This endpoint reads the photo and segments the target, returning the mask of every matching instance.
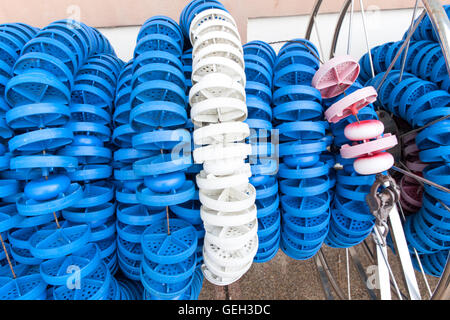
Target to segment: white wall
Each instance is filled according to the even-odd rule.
[[[413,9],[391,10],[380,11],[369,6],[366,12],[366,16],[370,47],[391,41],[397,41],[401,39],[404,33],[410,25]],[[309,16],[298,16],[249,19],[247,37],[248,41],[255,40],[263,40],[267,42],[285,40],[304,37],[309,19]],[[105,28],[99,29],[110,41],[115,49],[117,54],[122,60],[127,61],[132,58],[140,26],[131,26],[133,27]],[[321,39],[323,55],[328,59],[332,39],[338,16],[337,14],[320,14],[317,19],[317,28]],[[362,21],[360,12],[355,12],[353,20],[353,33],[351,45],[351,53],[354,57],[358,58],[366,52],[366,47]],[[348,22],[346,17],[344,22],[338,44],[337,53],[346,53],[348,34]],[[314,31],[311,39],[319,49],[319,42]],[[277,50],[283,45],[277,44],[272,46]],[[418,10],[418,16],[421,10]]]

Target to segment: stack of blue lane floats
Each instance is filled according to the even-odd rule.
[[[64,156],[76,157],[79,165],[76,171],[68,174],[70,179],[81,184],[83,191],[83,198],[71,207],[62,211],[63,218],[74,224],[89,224],[91,231],[90,242],[96,243],[100,250],[100,258],[104,260],[113,276],[117,271],[115,214],[114,193],[114,185],[109,181],[112,174],[111,162],[112,158],[112,152],[108,145],[111,139],[111,133],[110,124],[117,79],[123,62],[111,54],[101,54],[89,57],[79,70],[75,79],[75,84],[72,91],[71,116],[71,122],[66,126],[72,130],[74,137],[73,143],[60,150],[58,154]]]
[[[442,52],[428,14],[420,23],[412,37],[410,42],[406,59],[402,53],[378,91],[379,97],[377,104],[397,117],[401,118],[415,128],[419,128],[427,125],[450,114],[450,80]],[[449,232],[450,228],[448,211],[444,208],[450,200],[444,192],[425,184],[422,205],[419,211],[413,215],[407,217],[404,228],[413,262],[417,270],[421,270],[416,257],[416,250],[419,255],[424,271],[428,274],[435,276],[440,276],[444,268],[448,254],[450,241]],[[444,186],[449,187],[449,154],[450,142],[448,134],[450,129],[448,120],[443,120],[424,129],[416,136],[416,144],[419,150],[419,157],[422,162],[430,164],[423,170],[424,177]],[[378,46],[371,49],[375,74],[372,78],[368,54],[364,55],[360,61],[361,71],[359,80],[377,87],[404,41],[399,41]],[[449,16],[450,6],[443,6]],[[400,72],[404,60],[404,73]],[[406,31],[404,38],[408,35]]]
[[[77,204],[83,197],[83,188],[70,176],[79,170],[77,158],[71,155],[62,155],[57,151],[76,141],[69,120],[72,116],[70,106],[72,92],[75,88],[75,76],[90,56],[99,53],[113,53],[111,47],[105,38],[96,30],[85,25],[69,21],[57,21],[38,32],[32,39],[25,44],[13,70],[14,77],[8,82],[5,91],[5,99],[12,108],[6,113],[6,121],[16,134],[9,142],[9,148],[15,157],[11,160],[9,175],[25,182],[24,192],[17,197],[16,204],[19,214],[25,218],[10,233],[9,238],[11,242],[14,259],[28,265],[40,265],[39,274],[45,282],[44,290],[50,285],[46,298],[55,299],[107,299],[112,284],[110,270],[99,258],[100,251],[97,245],[89,243],[92,233],[90,226],[86,223],[76,224],[60,219],[61,212]],[[67,268],[74,265],[74,261],[79,261],[77,267],[81,272],[82,281],[78,282],[71,278]],[[72,284],[81,288],[76,292],[70,289]],[[1,290],[9,290],[10,286],[5,284]],[[39,283],[35,281],[29,287]]]
[[[420,210],[414,215],[408,217],[404,227],[406,237],[410,247],[411,254],[415,253],[413,248],[415,248],[419,254],[423,268],[425,272],[434,276],[440,276],[445,266],[450,247],[450,216],[449,212],[445,207],[450,205],[450,195],[425,183],[424,188],[423,204]],[[445,120],[423,129],[416,137],[416,143],[420,151],[419,154],[420,160],[429,164],[423,171],[423,177],[447,188],[450,186],[450,120]],[[416,268],[420,270],[417,261],[413,258]]]
[[[365,197],[370,189],[375,179],[374,175],[363,176],[356,173],[353,167],[353,159],[344,159],[337,154],[336,162],[342,166],[341,170],[336,170],[336,187],[335,194],[332,205],[330,228],[329,232],[325,241],[326,245],[336,248],[348,248],[356,245],[363,241],[371,232],[374,226],[375,218],[370,212],[365,201]],[[352,143],[344,136],[344,130],[347,125],[357,121],[356,117],[351,115],[335,124],[331,124],[331,130],[334,137],[334,145],[339,148],[343,145]],[[358,117],[360,121],[369,120],[378,120],[378,117],[374,109],[373,105],[369,105],[358,111]],[[327,108],[344,97],[344,93],[334,98],[324,100],[324,106]],[[345,91],[346,95],[364,87],[357,81]]]
[[[394,65],[393,69],[389,74],[379,90],[378,104],[395,115],[404,119],[413,127],[421,127],[439,118],[450,115],[450,79],[446,66],[445,59],[428,15],[426,15],[413,35],[409,44],[406,59],[404,50]],[[368,54],[363,55],[359,62],[361,67],[359,79],[362,83],[369,82],[377,87],[404,41],[382,44],[371,49],[371,53],[376,76],[372,79],[372,74]],[[450,14],[450,5],[444,6],[448,16]],[[400,72],[404,61],[404,73]]]
[[[11,129],[6,125],[5,118],[6,113],[10,108],[4,97],[5,95],[5,88],[8,82],[13,75],[13,71],[14,65],[19,57],[22,49],[26,43],[32,39],[39,30],[38,29],[22,23],[11,23],[9,24],[4,24],[0,25],[0,126],[0,137],[6,139],[11,138],[13,133]]]
[[[258,232],[259,246],[254,261],[260,263],[267,262],[274,258],[279,249],[281,217],[279,207],[278,182],[276,176],[278,165],[275,152],[275,147],[270,141],[272,130],[272,112],[271,105],[272,101],[273,69],[276,57],[276,53],[270,45],[261,41],[252,41],[243,46],[244,51],[245,69],[247,80],[246,85],[248,116],[246,122],[249,126],[251,131],[249,142],[252,146],[252,154],[249,158],[252,172],[250,182],[256,189],[256,201],[258,217]]]
[[[134,281],[139,281],[140,254],[140,236],[145,228],[149,225],[149,221],[145,219],[147,212],[145,207],[139,205],[136,196],[136,187],[143,182],[142,178],[136,176],[131,165],[136,161],[151,156],[152,153],[136,150],[132,148],[131,137],[129,123],[131,87],[133,60],[123,66],[119,75],[116,89],[115,110],[113,116],[114,129],[113,134],[113,142],[116,147],[113,157],[114,175],[116,189],[115,193],[117,206],[116,210],[117,220],[116,224],[117,232],[117,256],[118,264],[123,275],[127,278]],[[135,257],[130,246],[139,247],[133,251],[139,253]]]
[[[328,125],[323,119],[322,99],[320,92],[311,86],[311,81],[319,66],[319,55],[317,50],[311,42],[301,39],[297,39],[284,45],[279,52],[274,69],[274,86],[273,103],[275,107],[273,112],[280,142],[279,153],[282,162],[279,168],[279,183],[281,194],[282,215],[281,248],[288,256],[298,260],[305,260],[314,256],[321,247],[328,233],[330,217],[331,190],[335,182],[330,176],[330,170],[334,164],[334,160],[325,154],[330,140],[326,135]]]
[[[5,144],[0,144],[0,196],[1,200],[0,217],[0,231],[2,246],[0,253],[0,299],[4,300],[21,299],[28,300],[47,299],[47,285],[40,275],[39,268],[28,250],[23,260],[19,259],[24,255],[19,255],[17,260],[13,258],[11,245],[8,233],[26,226],[25,218],[18,214],[15,202],[22,186],[22,182],[25,178],[18,179],[14,172],[9,171],[12,154],[9,150],[7,142],[14,132],[6,125],[5,119],[6,113],[11,107],[4,98],[5,89],[8,82],[14,76],[13,68],[25,43],[34,37],[38,30],[25,24],[14,23],[0,25],[0,121],[1,127],[0,136]],[[32,264],[25,264],[21,262],[32,262]],[[16,288],[22,288],[20,293]],[[17,252],[22,250],[16,248]],[[6,248],[6,253],[2,248]]]
[[[10,167],[10,162],[12,155],[9,151],[7,141],[12,137],[13,131],[6,124],[5,117],[7,111],[11,108],[4,98],[5,88],[8,82],[13,76],[13,68],[25,43],[32,39],[32,38],[39,30],[25,24],[16,23],[0,25],[0,128],[0,136],[2,139],[2,144],[0,144],[0,195],[2,207],[0,209],[0,232],[4,243],[9,253],[9,258],[13,260],[15,267],[19,266],[20,262],[14,260],[11,255],[11,248],[8,238],[8,231],[19,226],[21,222],[24,218],[18,214],[15,203],[20,189],[22,186],[20,181],[15,177],[13,172],[8,171]],[[0,274],[3,277],[13,277],[8,264],[6,255],[2,248],[0,255],[0,264],[5,267]],[[16,270],[16,276],[19,272],[23,276],[23,270]]]
[[[143,182],[136,188],[136,200],[151,211],[164,212],[164,216],[150,224],[142,234],[140,246],[135,244],[129,247],[135,258],[141,258],[140,277],[145,289],[144,299],[195,299],[198,292],[198,281],[194,281],[197,262],[196,252],[198,244],[197,230],[188,222],[173,217],[170,207],[179,205],[194,199],[195,187],[193,182],[186,179],[186,170],[193,164],[190,152],[191,138],[189,131],[183,129],[187,122],[186,84],[181,59],[184,40],[181,30],[177,23],[168,17],[156,16],[146,21],[139,33],[135,51],[131,85],[130,110],[129,124],[133,132],[131,142],[134,149],[154,154],[133,164],[133,169],[136,176],[143,178]]]

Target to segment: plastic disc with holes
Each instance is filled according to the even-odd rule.
[[[146,226],[164,218],[166,214],[165,208],[157,208],[153,209],[146,206],[141,205],[131,206],[132,207],[118,205],[117,212],[117,219],[122,222],[126,224],[140,226]]]
[[[332,98],[342,93],[355,82],[359,74],[359,65],[351,56],[339,56],[328,61],[319,69],[312,80],[312,85],[316,88],[320,90],[323,98]]]
[[[187,280],[192,277],[195,271],[196,263],[196,255],[192,255],[185,260],[179,263],[173,264],[163,264],[155,263],[144,258],[142,262],[142,271],[145,272],[146,276],[154,281],[161,283],[168,284],[176,284]]]
[[[281,199],[282,208],[283,208],[285,212],[293,216],[307,218],[321,215],[329,209],[331,201],[331,196],[329,192],[327,192],[311,197],[301,197],[283,196]]]
[[[216,210],[222,212],[234,212],[247,209],[251,207],[254,203],[256,198],[256,189],[251,185],[249,184],[241,189],[234,188],[230,188],[222,190],[200,190],[199,194],[199,198],[203,205],[213,210]]]
[[[195,252],[197,245],[197,234],[195,228],[185,221],[177,219],[170,219],[168,224],[166,219],[156,222],[145,230],[141,240],[143,252],[146,258],[154,262],[164,264],[172,264],[181,262],[185,260]],[[170,231],[168,235],[168,227]]]
[[[53,295],[54,300],[106,300],[112,277],[110,273],[105,264],[106,263],[101,262],[97,269],[88,276],[83,278],[80,284],[81,288],[76,290],[74,290],[65,285],[54,288]],[[76,284],[73,284],[75,288]]]
[[[39,103],[45,103],[68,104],[70,100],[70,94],[69,90],[57,77],[50,73],[43,70],[36,71],[30,71],[24,74],[19,75],[11,79],[8,83],[5,89],[5,97],[8,103],[13,107],[30,104]]]
[[[9,110],[6,114],[6,120],[9,126],[13,129],[40,128],[65,125],[70,120],[70,110],[66,105],[51,103],[41,103],[39,104],[23,105]]]
[[[372,87],[365,87],[354,92],[335,103],[329,108],[324,113],[325,117],[329,122],[336,123],[343,119],[352,114],[355,115],[357,114],[359,110],[376,101],[377,95],[376,90]]]
[[[233,98],[245,101],[245,89],[241,83],[234,82],[232,78],[225,74],[219,73],[211,73],[204,76],[201,82],[194,85],[191,90],[189,96],[189,101],[191,106],[195,106],[197,104],[209,99],[225,97],[229,98]]]
[[[193,275],[187,279],[183,281],[171,284],[157,282],[150,278],[144,270],[144,266],[141,264],[140,271],[140,279],[145,289],[151,294],[157,297],[157,298],[167,300],[176,298],[182,295],[187,291],[188,291],[191,285],[194,278]]]
[[[222,267],[244,267],[251,263],[257,251],[258,247],[258,238],[255,234],[255,237],[246,243],[240,248],[236,250],[228,250],[224,248],[221,248],[213,244],[205,238],[204,247],[204,256],[206,255],[210,258],[212,263]]]
[[[79,250],[88,243],[91,232],[89,226],[85,225],[78,225],[80,226],[64,227],[55,230],[47,229],[40,230],[33,235],[29,240],[30,250],[35,257],[43,259],[48,259],[59,258],[75,252]]]
[[[69,256],[51,260],[44,261],[40,266],[40,273],[46,283],[54,286],[65,285],[75,270],[79,270],[80,280],[89,275],[96,270],[101,262],[98,247],[94,244],[90,244]]]
[[[44,300],[46,295],[46,291],[47,285],[43,280],[40,275],[35,273],[30,275],[21,276],[15,279],[4,277],[0,277],[0,298],[3,300]]]
[[[209,242],[219,247],[224,248],[228,250],[236,250],[242,247],[257,234],[258,228],[258,223],[256,219],[248,224],[237,226],[225,227],[209,225],[205,222],[205,227],[206,233],[205,238]]]
[[[192,105],[191,103],[191,118],[194,124],[211,123],[234,121],[244,121],[247,117],[247,107],[244,101],[240,98],[224,97],[218,97],[205,100]]]
[[[321,194],[327,192],[331,187],[331,182],[328,175],[323,176],[298,180],[294,179],[288,179],[280,181],[280,189],[282,193],[289,196],[304,197],[309,197]]]
[[[151,207],[164,206],[168,206],[177,205],[186,202],[190,200],[194,197],[195,191],[195,184],[191,181],[185,181],[181,187],[176,190],[172,190],[171,192],[164,193],[160,192],[156,192],[146,187],[143,184],[139,186],[136,192],[136,197],[141,203]]]

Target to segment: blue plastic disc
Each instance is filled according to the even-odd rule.
[[[13,108],[6,113],[6,121],[12,129],[24,129],[31,128],[29,129],[57,126],[63,126],[69,121],[71,114],[69,107],[63,104],[45,103],[35,104],[25,105]]]
[[[79,225],[81,226],[67,227],[68,228],[63,227],[55,230],[47,229],[40,230],[31,237],[29,241],[30,251],[36,258],[47,259],[59,258],[75,252],[79,250],[88,243],[90,235],[90,228],[86,225]]]
[[[179,263],[173,264],[163,264],[155,263],[144,258],[142,262],[142,271],[145,272],[146,276],[154,281],[161,283],[168,284],[176,284],[182,282],[191,278],[195,271],[196,265],[196,256],[195,254],[187,259]]]
[[[309,217],[305,218],[292,216],[291,214],[286,213],[284,214],[282,224],[289,226],[289,228],[296,232],[303,233],[314,233],[319,232],[325,228],[326,228],[330,220],[331,215],[329,211],[327,211],[320,215],[313,217]]]
[[[117,241],[117,246],[118,250],[121,254],[121,256],[133,260],[141,261],[143,258],[143,253],[142,248],[140,242],[138,243],[130,242],[125,240],[118,236]]]
[[[281,201],[282,207],[285,213],[293,216],[298,217],[306,218],[319,216],[323,214],[329,210],[332,197],[329,192],[327,192],[315,196],[309,197],[286,196],[282,196]]]
[[[23,276],[13,279],[5,277],[0,277],[0,300],[34,300],[40,298],[44,295],[45,297],[46,288],[47,286],[39,274],[30,274],[32,275]]]
[[[55,288],[53,292],[54,300],[106,300],[108,294],[108,290],[110,286],[112,279],[111,275],[104,262],[102,262],[93,273],[83,278],[80,282],[80,288],[76,290],[70,288],[66,285],[60,286]],[[74,288],[78,284],[72,283]]]
[[[300,100],[315,101],[321,103],[322,99],[320,92],[316,89],[310,86],[302,85],[288,85],[290,86],[285,86],[275,91],[273,95],[273,103],[277,106],[281,105],[281,104],[293,101],[302,101]]]
[[[178,190],[165,193],[154,192],[148,188],[143,184],[139,186],[136,192],[136,197],[142,204],[153,207],[162,206],[171,206],[180,204],[188,201],[193,199],[195,192],[195,184],[191,181],[186,181]]]
[[[306,65],[300,64],[291,64],[275,72],[274,81],[274,86],[280,88],[289,85],[311,85],[312,80],[317,70],[314,68]]]
[[[98,247],[94,244],[90,244],[69,256],[51,260],[44,261],[40,266],[40,273],[42,277],[47,284],[56,286],[60,285],[62,286],[67,284],[67,282],[74,272],[79,272],[77,276],[79,276],[81,280],[96,270],[101,262]]]
[[[268,86],[262,83],[261,83],[254,81],[247,81],[245,90],[247,95],[255,97],[261,100],[265,103],[270,104],[272,103],[272,91],[271,87]]]
[[[141,38],[137,43],[134,52],[134,59],[138,58],[143,53],[151,51],[164,51],[172,54],[180,58],[182,54],[182,48],[177,40],[172,38],[169,36],[162,34],[158,33],[156,34],[150,34]]]
[[[143,205],[139,205],[128,207],[123,206],[119,205],[117,209],[117,219],[123,223],[131,225],[142,226],[146,226],[151,224],[164,218],[166,214],[165,208],[155,208],[153,209]]]
[[[48,201],[38,201],[26,198],[22,196],[18,199],[16,203],[19,214],[26,216],[37,216],[62,210],[71,206],[82,198],[83,193],[81,188],[77,183],[72,183],[68,189],[64,192],[58,195],[58,198]]]
[[[197,200],[191,200],[189,201],[178,205],[172,206],[170,208],[171,210],[177,217],[190,223],[193,225],[197,225],[202,224],[202,220],[200,216],[200,211],[201,203]]]
[[[36,52],[31,52],[20,56],[20,57],[14,66],[14,74],[17,75],[29,72],[30,69],[41,69],[50,72],[60,80],[70,91],[73,86],[74,80],[73,74],[70,69],[60,60],[46,53]]]
[[[416,135],[416,144],[420,150],[426,150],[436,148],[442,146],[446,146],[450,144],[450,135],[448,130],[450,127],[450,120],[443,120],[436,124],[424,129]]]
[[[282,193],[289,196],[304,197],[309,197],[321,194],[326,192],[332,187],[331,182],[329,176],[322,176],[320,177],[311,178],[303,179],[289,179],[280,181],[280,189]]]
[[[172,264],[181,262],[185,260],[195,252],[197,245],[197,233],[194,227],[185,221],[177,219],[170,219],[169,224],[170,234],[168,234],[168,227],[167,220],[164,219],[157,222],[147,228],[143,234],[141,239],[143,252],[147,259],[154,262],[164,264]]]
[[[316,101],[301,100],[299,101],[292,101],[280,104],[273,109],[273,113],[275,118],[282,121],[310,121],[319,120],[323,113],[323,108],[321,104]]]
[[[69,129],[65,128],[48,128],[46,129],[38,130],[18,135],[17,135],[9,141],[9,148],[11,152],[18,151],[35,153],[44,151],[53,150],[57,149],[68,144],[72,143],[73,139],[73,134]]]

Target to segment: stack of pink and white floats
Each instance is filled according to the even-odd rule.
[[[217,285],[228,285],[240,279],[250,268],[258,248],[257,224],[257,210],[255,205],[256,189],[248,182],[251,175],[250,165],[244,162],[251,152],[251,145],[244,143],[250,133],[248,125],[243,122],[247,117],[246,95],[245,90],[246,80],[243,53],[240,38],[235,21],[226,11],[218,9],[208,9],[197,14],[190,26],[190,39],[193,46],[192,88],[189,97],[191,108],[191,119],[195,126],[194,135],[195,150],[193,154],[195,162],[203,165],[203,169],[197,176],[197,184],[199,188],[199,198],[202,204],[201,215],[206,231],[203,250],[204,262],[202,269],[206,279]]]
[[[346,127],[344,133],[347,139],[354,142],[350,145],[346,144],[341,147],[341,156],[345,159],[356,159],[353,165],[356,172],[362,175],[369,175],[383,172],[391,168],[394,164],[394,160],[393,156],[385,151],[397,145],[397,140],[396,136],[389,133],[384,134],[384,126],[382,122],[378,120],[369,120],[359,121],[358,117],[358,112],[367,105],[376,101],[377,95],[376,89],[370,86],[358,90],[346,96],[332,105],[326,110],[325,115],[326,119],[332,123],[336,123],[350,115],[354,115],[358,121],[350,124]],[[337,96],[342,93],[354,83],[359,74],[360,68],[358,63],[351,56],[340,56],[330,60],[319,69],[313,78],[312,85],[321,92],[322,98],[332,98]]]

